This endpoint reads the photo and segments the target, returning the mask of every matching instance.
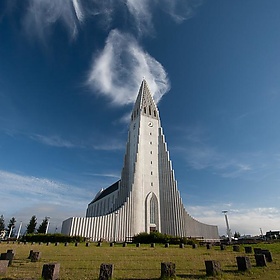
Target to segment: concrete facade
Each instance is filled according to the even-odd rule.
[[[106,189],[99,192],[87,208],[86,217],[72,217],[63,222],[62,233],[66,234],[83,236],[95,241],[102,239],[109,241],[123,241],[141,232],[148,232],[157,231],[175,236],[196,237],[207,239],[219,239],[217,226],[203,224],[192,218],[185,210],[178,190],[172,165],[160,121],[158,109],[149,91],[147,83],[143,80],[132,112],[125,157],[121,176],[121,180]]]

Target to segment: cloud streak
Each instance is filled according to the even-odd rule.
[[[1,195],[1,209],[2,213],[6,218],[12,215],[16,217],[17,221],[22,220],[26,225],[32,215],[36,215],[40,219],[46,216],[52,217],[52,221],[60,228],[62,221],[72,215],[83,215],[85,207],[91,198],[92,194],[88,191],[79,187],[79,188],[59,182],[44,178],[40,178],[32,176],[27,176],[0,170],[0,189],[2,190]]]
[[[165,92],[169,91],[169,83],[166,72],[161,64],[142,49],[131,35],[122,33],[117,30],[112,30],[108,37],[104,48],[93,61],[91,69],[88,76],[87,83],[94,91],[109,98],[114,105],[124,105],[133,103],[135,100],[139,86],[143,77],[147,80],[151,91],[154,95],[155,100],[159,101]]]
[[[270,207],[248,208],[237,205],[231,203],[230,206],[223,204],[218,204],[206,206],[188,206],[187,209],[190,214],[197,219],[202,222],[214,224],[218,225],[220,235],[226,235],[226,227],[225,220],[224,216],[221,211],[225,209],[229,209],[228,216],[229,222],[232,232],[240,232],[241,235],[248,234],[256,235],[260,235],[260,229],[261,227],[264,233],[271,230],[277,230],[274,226],[280,224],[280,209],[275,207]]]

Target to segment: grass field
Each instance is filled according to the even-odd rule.
[[[110,263],[114,264],[114,279],[159,279],[160,273],[161,262],[174,262],[176,266],[177,279],[267,279],[271,280],[280,279],[280,243],[270,244],[263,244],[253,245],[253,247],[260,247],[263,249],[269,249],[272,253],[273,259],[273,263],[267,263],[267,267],[256,267],[253,253],[248,255],[252,264],[252,268],[250,272],[237,272],[236,256],[245,256],[244,247],[240,246],[240,252],[233,252],[232,247],[228,246],[225,251],[221,251],[219,247],[213,247],[207,250],[206,247],[199,247],[193,250],[190,245],[183,248],[174,245],[164,249],[164,245],[157,244],[155,248],[151,248],[150,245],[141,245],[138,249],[133,243],[124,248],[120,243],[111,248],[108,243],[103,243],[101,247],[97,247],[95,242],[88,247],[84,243],[80,243],[76,248],[73,243],[66,247],[63,243],[57,246],[50,244],[49,246],[36,244],[12,244],[0,243],[0,253],[6,252],[9,249],[13,249],[16,253],[12,266],[8,268],[7,274],[0,279],[40,279],[43,264],[52,262],[56,262],[60,263],[60,280],[98,279],[100,263]],[[206,277],[204,260],[216,260],[220,262],[223,271],[222,274],[216,277]],[[30,250],[39,251],[43,254],[40,262],[31,262],[28,258]]]

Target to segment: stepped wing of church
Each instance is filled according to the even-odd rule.
[[[147,82],[143,80],[132,112],[123,167],[120,180],[107,188],[98,192],[94,199],[90,202],[86,211],[86,217],[72,217],[64,221],[62,225],[62,233],[73,236],[77,235],[89,238],[94,241],[104,240],[111,241],[124,241],[139,233],[156,231],[174,236],[185,237],[195,237],[207,239],[219,239],[217,226],[209,225],[200,222],[191,217],[185,209],[177,187],[177,183],[172,166],[160,121],[158,109],[149,90]]]

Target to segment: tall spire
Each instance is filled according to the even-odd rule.
[[[141,115],[145,115],[153,118],[158,119],[158,110],[154,100],[151,94],[147,83],[145,79],[143,79],[139,91],[132,113],[131,117],[132,121],[140,112]]]

